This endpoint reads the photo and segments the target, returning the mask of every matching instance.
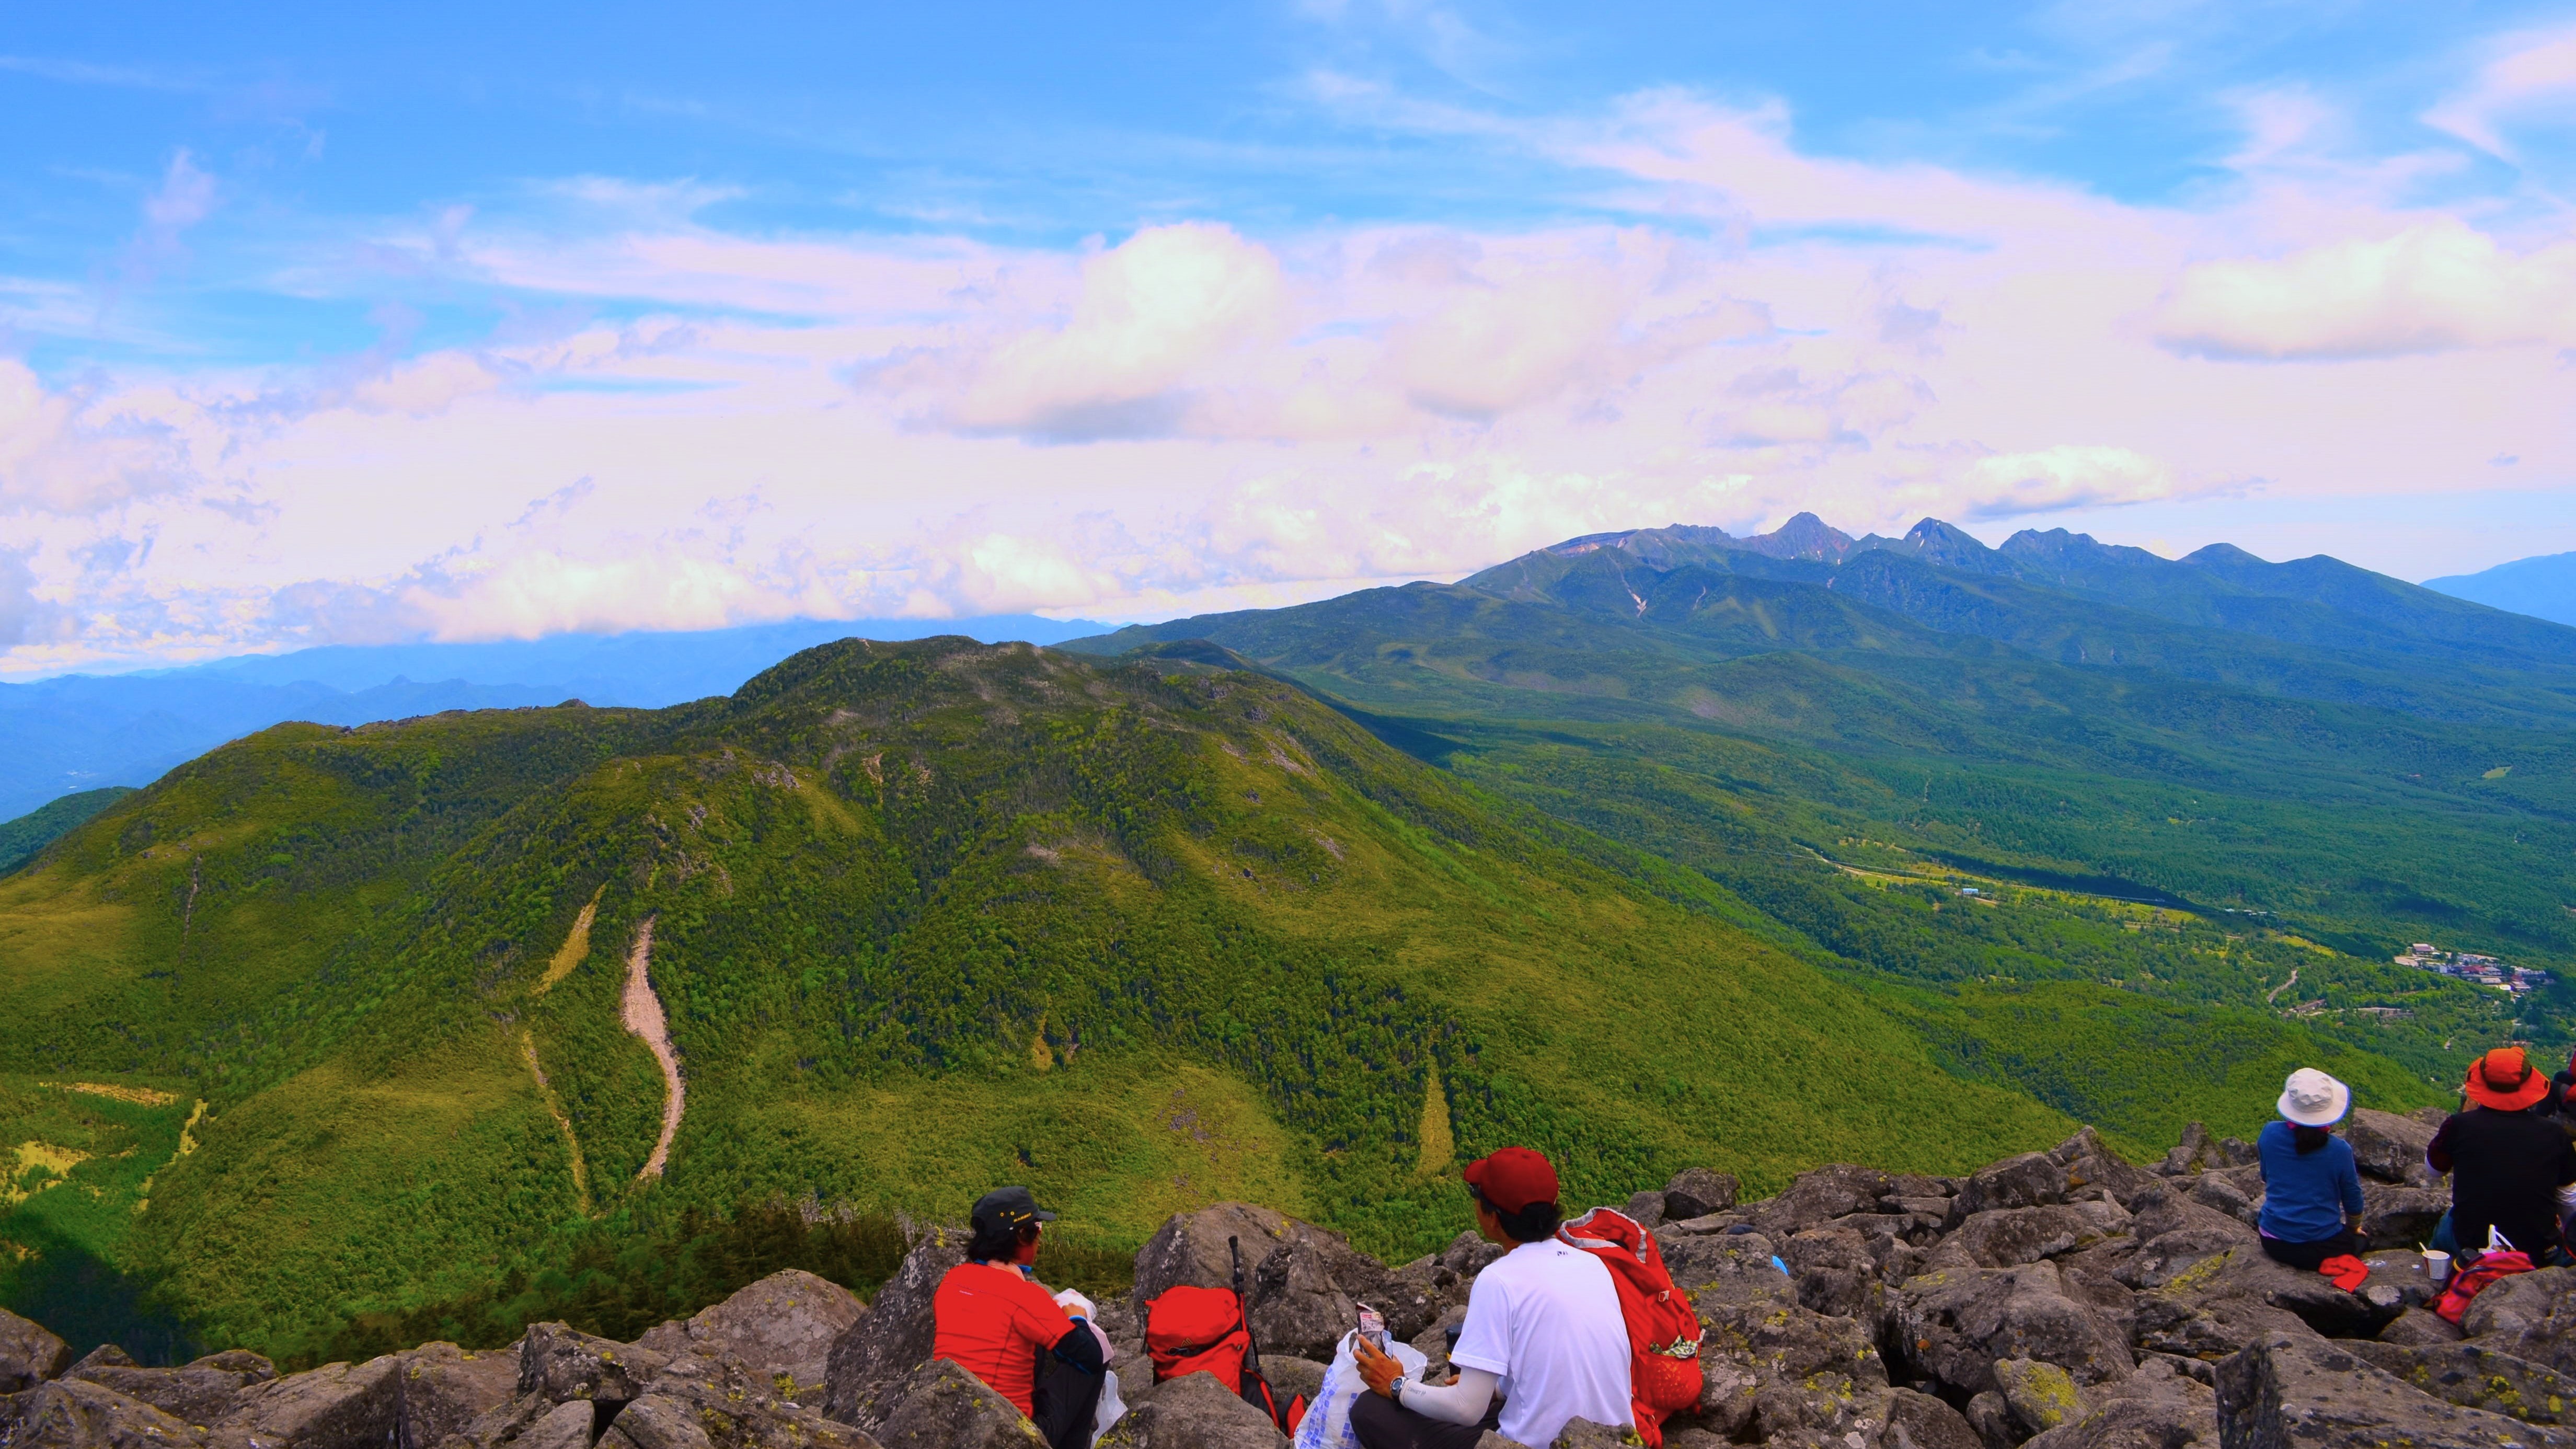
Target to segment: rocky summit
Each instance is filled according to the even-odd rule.
[[[2434,1293],[2415,1247],[2446,1205],[2420,1160],[2440,1115],[2359,1111],[2346,1128],[2365,1171],[2369,1276],[2353,1290],[2268,1260],[2253,1229],[2264,1188],[2248,1145],[2195,1130],[2152,1168],[2125,1162],[2092,1132],[1952,1178],[1831,1164],[1799,1175],[1776,1197],[1739,1203],[1734,1178],[1696,1168],[1618,1205],[1649,1228],[1706,1329],[1702,1401],[1665,1427],[1674,1449],[2321,1449],[2576,1446],[2576,1269],[2548,1269],[2502,1280],[2454,1326],[2429,1310]],[[931,1291],[962,1254],[957,1230],[925,1228],[871,1303],[802,1271],[779,1273],[629,1344],[540,1323],[509,1347],[475,1352],[445,1342],[282,1377],[259,1355],[230,1350],[178,1367],[140,1367],[112,1346],[71,1362],[62,1339],[0,1312],[0,1449],[993,1449],[1039,1442],[1009,1404],[932,1350]],[[1103,1449],[1274,1449],[1285,1442],[1259,1415],[1200,1375],[1154,1385],[1143,1346],[1143,1305],[1172,1285],[1228,1282],[1228,1237],[1251,1248],[1249,1316],[1281,1399],[1317,1391],[1335,1343],[1365,1300],[1439,1367],[1446,1327],[1463,1319],[1471,1280],[1500,1250],[1468,1234],[1435,1255],[1390,1268],[1328,1231],[1260,1206],[1228,1202],[1171,1217],[1137,1255],[1134,1293],[1101,1307],[1128,1409]],[[1627,1442],[1617,1428],[1576,1422],[1557,1443],[1579,1449]]]

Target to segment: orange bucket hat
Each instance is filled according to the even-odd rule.
[[[2523,1110],[2544,1099],[2550,1088],[2549,1079],[2531,1068],[2522,1048],[2501,1046],[2484,1054],[2469,1070],[2463,1089],[2470,1100],[2482,1106],[2505,1111]]]

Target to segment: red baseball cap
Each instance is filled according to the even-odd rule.
[[[1532,1204],[1558,1201],[1561,1192],[1557,1173],[1546,1157],[1535,1150],[1517,1146],[1504,1148],[1468,1164],[1463,1173],[1464,1180],[1501,1212],[1518,1212]]]

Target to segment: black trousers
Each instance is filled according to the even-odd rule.
[[[2358,1255],[2361,1249],[2350,1229],[2345,1229],[2329,1239],[2306,1242],[2291,1242],[2264,1236],[2261,1242],[2267,1256],[2290,1267],[2304,1271],[2314,1271],[2328,1258],[2345,1255]]]
[[[1483,1434],[1498,1427],[1500,1402],[1492,1403],[1479,1425],[1461,1425],[1432,1419],[1397,1405],[1391,1399],[1371,1391],[1363,1391],[1355,1401],[1349,1418],[1361,1449],[1473,1449]]]
[[[1032,1421],[1051,1449],[1090,1449],[1099,1399],[1106,1382],[1100,1373],[1087,1373],[1047,1354],[1041,1358],[1032,1400]]]

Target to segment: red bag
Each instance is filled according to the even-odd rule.
[[[1147,1304],[1146,1344],[1157,1384],[1194,1372],[1207,1372],[1284,1428],[1291,1424],[1264,1378],[1246,1365],[1252,1343],[1239,1298],[1229,1289],[1175,1286]]]
[[[1704,1331],[1692,1306],[1674,1288],[1655,1239],[1638,1223],[1609,1208],[1596,1208],[1558,1230],[1559,1241],[1597,1255],[1610,1270],[1632,1347],[1632,1403],[1637,1431],[1650,1449],[1661,1449],[1661,1422],[1670,1414],[1697,1406],[1705,1377],[1698,1357]]]
[[[2531,1271],[2536,1267],[2528,1254],[2518,1250],[2497,1250],[2480,1253],[2472,1263],[2455,1271],[2434,1310],[2439,1316],[2455,1324],[2459,1324],[2471,1300],[2502,1277]]]

